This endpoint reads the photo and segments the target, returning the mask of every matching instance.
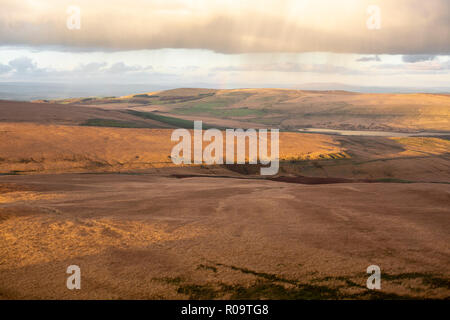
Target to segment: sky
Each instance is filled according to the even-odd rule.
[[[203,87],[216,88],[267,87],[300,88],[305,84],[317,83],[326,84],[340,83],[354,86],[436,88],[450,87],[450,1],[446,0],[235,0],[115,0],[0,0],[0,87],[2,82],[91,84],[95,85],[122,84],[148,84],[149,88]]]

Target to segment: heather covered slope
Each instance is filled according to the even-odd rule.
[[[280,131],[280,169],[277,176],[261,176],[257,165],[174,166],[170,158],[171,148],[176,143],[169,140],[174,127],[193,124],[185,119],[208,119],[208,123],[232,127],[262,125],[263,113],[251,119],[253,107],[249,106],[236,114],[214,114],[221,110],[232,110],[237,107],[211,104],[198,115],[194,103],[235,92],[185,89],[153,93],[161,98],[147,96],[102,99],[33,103],[0,103],[0,278],[0,299],[185,299],[369,299],[448,298],[450,294],[449,256],[450,142],[446,137],[401,137],[339,136]],[[380,265],[382,273],[382,291],[371,291],[366,288],[366,268],[373,264]],[[65,285],[67,265],[78,264],[82,271],[82,290],[67,290]],[[294,105],[278,112],[294,121],[297,107],[302,108],[298,101]],[[406,112],[391,115],[397,124]],[[256,90],[262,92],[281,94],[278,90]],[[289,102],[277,101],[278,107],[287,106]],[[446,117],[435,121],[438,129]],[[334,92],[329,94],[346,96],[351,94]],[[357,120],[347,114],[346,121]],[[128,127],[138,123],[144,128]],[[185,111],[192,107],[193,115]],[[177,122],[175,116],[184,118]]]
[[[174,166],[170,158],[172,148],[178,143],[171,141],[172,130],[168,129],[103,128],[97,127],[49,125],[42,125],[27,123],[0,123],[0,173],[46,173],[67,172],[118,171],[168,167]],[[346,157],[345,153],[331,136],[283,132],[280,135],[280,158],[287,160],[306,160]],[[209,144],[205,142],[203,148]]]
[[[137,94],[115,98],[69,99],[57,101],[59,103],[67,103],[115,109],[128,108],[141,111],[155,111],[185,119],[204,120],[219,125],[225,121],[236,121],[243,127],[256,126],[266,126],[292,130],[302,127],[313,127],[337,129],[377,130],[394,131],[450,131],[450,94],[370,94],[341,91],[311,91],[276,89],[236,89],[230,90],[192,89],[188,88]]]
[[[0,177],[0,299],[231,299],[293,299],[446,298],[450,297],[449,250],[449,187],[444,184],[365,183],[316,185],[307,185],[261,180],[213,177],[195,177],[180,179],[155,172],[147,174],[75,174],[8,176]],[[366,288],[366,268],[373,264],[380,265],[382,274],[382,290],[373,291]],[[66,268],[73,263],[80,266],[82,275],[81,290],[66,290]]]
[[[34,103],[28,102],[0,100],[0,123],[9,122],[44,124],[75,125],[92,125],[118,127],[132,127],[155,128],[167,128],[172,126],[150,119],[144,119],[125,112],[95,108],[88,108],[83,106],[51,103]]]
[[[172,129],[103,128],[99,127],[49,125],[26,123],[0,123],[0,174],[26,174],[76,172],[123,172],[175,166],[170,158],[172,149],[177,142],[171,140]],[[450,141],[442,138],[424,137],[391,138],[381,137],[348,137],[288,132],[281,132],[279,144],[280,148],[280,166],[279,175],[296,176],[333,177],[352,179],[400,179],[409,181],[450,182],[450,173],[448,169],[450,158]],[[259,175],[259,167],[252,165],[220,166],[229,174],[235,172],[242,174]],[[204,142],[203,149],[210,143]]]

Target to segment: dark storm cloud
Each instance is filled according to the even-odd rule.
[[[95,1],[81,0],[73,2],[81,8],[81,30],[69,30],[65,24],[68,18],[67,7],[74,3],[63,0],[38,0],[30,1],[2,0],[2,9],[0,13],[0,43],[6,45],[54,46],[75,51],[176,48],[205,49],[223,53],[282,52],[309,52],[314,51],[368,54],[440,55],[450,54],[450,1],[446,0],[358,0],[315,0],[203,1],[144,1],[140,0],[114,1],[99,0]],[[381,29],[369,30],[366,25],[368,18],[367,7],[374,4],[380,7]]]
[[[374,61],[376,62],[380,62],[381,60],[378,55],[374,55],[376,56],[365,56],[360,58],[355,61],[360,62],[370,62]]]
[[[407,63],[413,63],[417,62],[430,61],[435,59],[436,57],[436,55],[403,55],[402,60]]]

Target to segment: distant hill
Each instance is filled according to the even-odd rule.
[[[450,94],[427,94],[423,93],[401,94],[360,93],[338,90],[317,91],[313,90],[265,89],[234,89],[226,90],[187,88],[139,93],[120,97],[102,98],[76,98],[51,101],[53,103],[78,105],[107,109],[135,111],[190,120],[203,120],[217,126],[266,127],[276,127],[286,130],[294,130],[298,128],[308,127],[359,130],[420,131],[450,131]]]
[[[145,119],[119,110],[108,110],[97,108],[66,104],[48,103],[44,102],[38,103],[0,100],[0,122],[23,122],[39,124],[81,125],[92,126],[124,127],[131,128],[173,128],[174,126],[155,120],[149,118]]]

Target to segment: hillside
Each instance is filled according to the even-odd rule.
[[[345,92],[314,92],[279,90],[228,90],[178,89],[123,97],[71,99],[36,103],[0,101],[0,299],[187,299],[374,299],[449,298],[449,227],[450,140],[445,137],[344,136],[280,131],[280,169],[276,176],[261,176],[257,164],[175,166],[171,160],[173,127],[192,127],[192,120],[201,119],[215,127],[276,126],[290,130],[305,124],[344,127],[353,122],[358,128],[374,123],[371,128],[443,130],[448,119],[448,96],[430,95],[363,95]],[[366,288],[366,267],[377,263],[382,269],[382,291],[371,291]],[[82,290],[67,290],[65,285],[67,265],[82,266]]]
[[[370,94],[341,91],[310,91],[275,89],[238,89],[232,90],[190,89],[178,89],[137,94],[120,97],[71,99],[52,101],[54,103],[80,105],[111,110],[131,110],[156,113],[191,120],[203,120],[215,125],[222,125],[248,127],[257,127],[266,126],[289,130],[307,127],[338,129],[398,131],[410,132],[419,131],[450,131],[450,94]]]

